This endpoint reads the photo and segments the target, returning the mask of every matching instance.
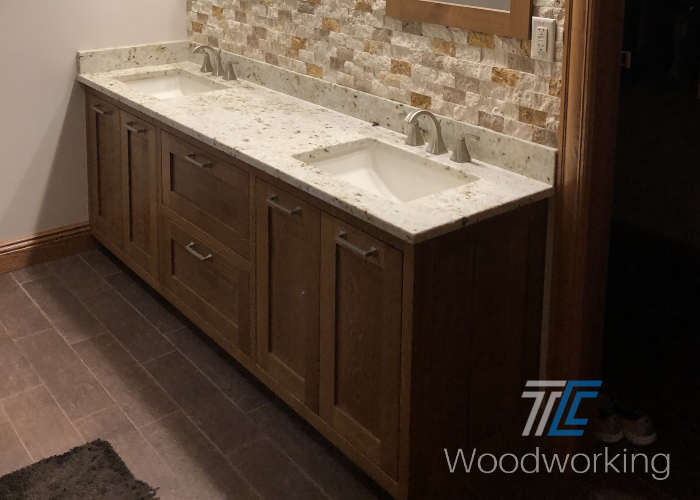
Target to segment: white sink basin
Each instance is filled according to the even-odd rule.
[[[148,95],[164,100],[218,90],[225,89],[226,87],[188,73],[178,73],[176,74],[162,75],[149,77],[148,75],[142,78],[123,82],[132,88]]]
[[[295,158],[314,166],[332,175],[393,202],[405,203],[470,183],[478,178],[455,169],[451,169],[445,165],[373,139],[364,139],[355,142],[296,155]]]

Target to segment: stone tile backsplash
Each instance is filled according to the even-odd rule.
[[[492,35],[426,23],[401,20],[385,16],[385,0],[187,0],[188,36],[191,41],[217,46],[227,51],[405,104],[430,110],[438,114],[540,144],[556,147],[560,110],[564,0],[533,0],[533,15],[556,19],[558,24],[556,61],[552,63],[532,60],[530,56],[530,41]]]

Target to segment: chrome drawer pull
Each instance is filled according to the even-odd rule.
[[[187,155],[186,156],[185,154],[184,159],[198,167],[203,168],[209,167],[213,166],[211,161],[200,162],[195,159],[195,155],[196,154],[192,153]]]
[[[272,207],[277,209],[289,215],[298,215],[302,213],[301,207],[297,207],[291,210],[283,206],[278,203],[278,196],[274,195],[267,199],[267,203]]]
[[[139,128],[134,126],[133,122],[129,122],[131,123],[126,123],[123,125],[125,129],[138,134],[146,132],[147,128]]]
[[[195,242],[192,242],[185,247],[185,248],[191,255],[195,256],[198,260],[202,261],[206,261],[212,259],[213,255],[211,254],[204,256],[199,253],[193,249]]]
[[[92,105],[92,110],[96,112],[98,114],[104,116],[110,116],[112,113],[112,111],[105,111],[99,108],[98,105],[94,105],[93,107]]]
[[[376,248],[372,247],[368,250],[364,250],[357,246],[351,243],[347,239],[347,234],[344,232],[340,232],[336,237],[336,242],[340,245],[364,257],[377,256],[378,252]]]

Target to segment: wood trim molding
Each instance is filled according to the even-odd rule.
[[[79,253],[96,248],[96,242],[90,233],[90,222],[83,222],[50,230],[15,240],[0,242],[0,274],[6,273]]]
[[[607,265],[619,88],[620,58],[624,20],[624,0],[568,0],[566,7],[566,20],[564,50],[564,87],[560,140],[560,152],[556,183],[552,295],[547,370],[547,379],[595,379],[599,378]],[[586,446],[584,440],[570,440],[564,447]]]
[[[428,0],[387,0],[386,10],[388,16],[400,19],[406,19],[454,27],[486,33],[523,39],[528,39],[530,34],[530,17],[532,10],[532,0],[511,0],[511,6],[510,11],[506,11]]]

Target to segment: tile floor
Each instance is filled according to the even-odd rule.
[[[386,499],[390,498],[319,435],[142,282],[102,250],[94,251],[0,276],[0,476],[98,437],[109,441],[137,477],[160,489],[161,499],[222,499],[339,500]],[[582,480],[556,497],[606,500],[666,498],[637,478],[614,478],[601,485]],[[530,492],[498,498],[546,498]]]

